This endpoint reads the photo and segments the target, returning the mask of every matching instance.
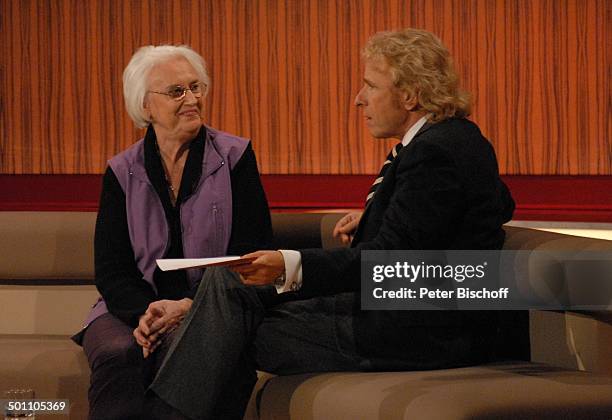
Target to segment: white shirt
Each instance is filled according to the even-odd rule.
[[[284,260],[286,277],[284,285],[276,286],[277,293],[282,293],[290,291],[296,291],[300,289],[302,285],[302,276],[301,255],[299,251],[291,250],[278,250],[282,253]],[[415,124],[413,124],[403,137],[401,142],[404,147],[408,145],[419,131],[426,123],[431,115],[431,113],[419,119]]]
[[[421,118],[409,128],[409,129],[403,137],[402,142],[401,142],[404,147],[408,145],[412,140],[421,128],[425,125],[432,114],[427,114]]]

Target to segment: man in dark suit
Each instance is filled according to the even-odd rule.
[[[354,101],[363,111],[368,129],[375,138],[396,138],[402,142],[393,148],[368,194],[364,212],[346,215],[337,225],[334,233],[350,244],[349,248],[265,251],[248,254],[257,258],[251,265],[234,268],[239,275],[223,269],[208,269],[189,313],[173,343],[151,388],[152,398],[193,418],[241,417],[258,369],[280,374],[342,370],[428,369],[467,365],[486,361],[496,330],[496,318],[489,313],[469,311],[361,311],[359,298],[361,250],[384,250],[500,249],[504,239],[503,225],[511,216],[515,205],[499,176],[494,150],[475,124],[465,118],[470,110],[468,95],[460,91],[448,51],[434,35],[424,31],[409,29],[378,34],[369,40],[363,52],[365,64],[364,85]],[[279,296],[268,294],[273,283]]]

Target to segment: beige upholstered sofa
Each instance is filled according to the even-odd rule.
[[[414,418],[418,419],[553,418],[612,418],[612,313],[531,311],[529,317],[530,362],[512,362],[467,368],[417,372],[333,373],[273,377],[262,373],[247,413],[247,418],[282,419],[329,419]],[[81,349],[67,338],[78,329],[89,307],[96,299],[97,293],[93,284],[93,263],[92,248],[95,213],[75,212],[0,212],[0,390],[22,387],[34,388],[38,398],[58,398],[71,400],[70,419],[86,419],[87,407],[88,367]],[[336,245],[329,233],[340,215],[332,213],[275,213],[273,221],[278,247],[294,248]],[[612,251],[612,242],[608,241],[573,237],[521,228],[507,227],[507,249],[596,250]]]

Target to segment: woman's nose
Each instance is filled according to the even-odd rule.
[[[190,89],[188,89],[185,91],[185,95],[184,102],[189,103],[193,103],[197,102],[197,99],[193,93]]]

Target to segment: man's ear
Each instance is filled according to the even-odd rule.
[[[418,100],[416,93],[415,93],[411,95],[410,94],[406,92],[404,97],[403,105],[406,110],[412,112],[418,110],[419,107]]]

